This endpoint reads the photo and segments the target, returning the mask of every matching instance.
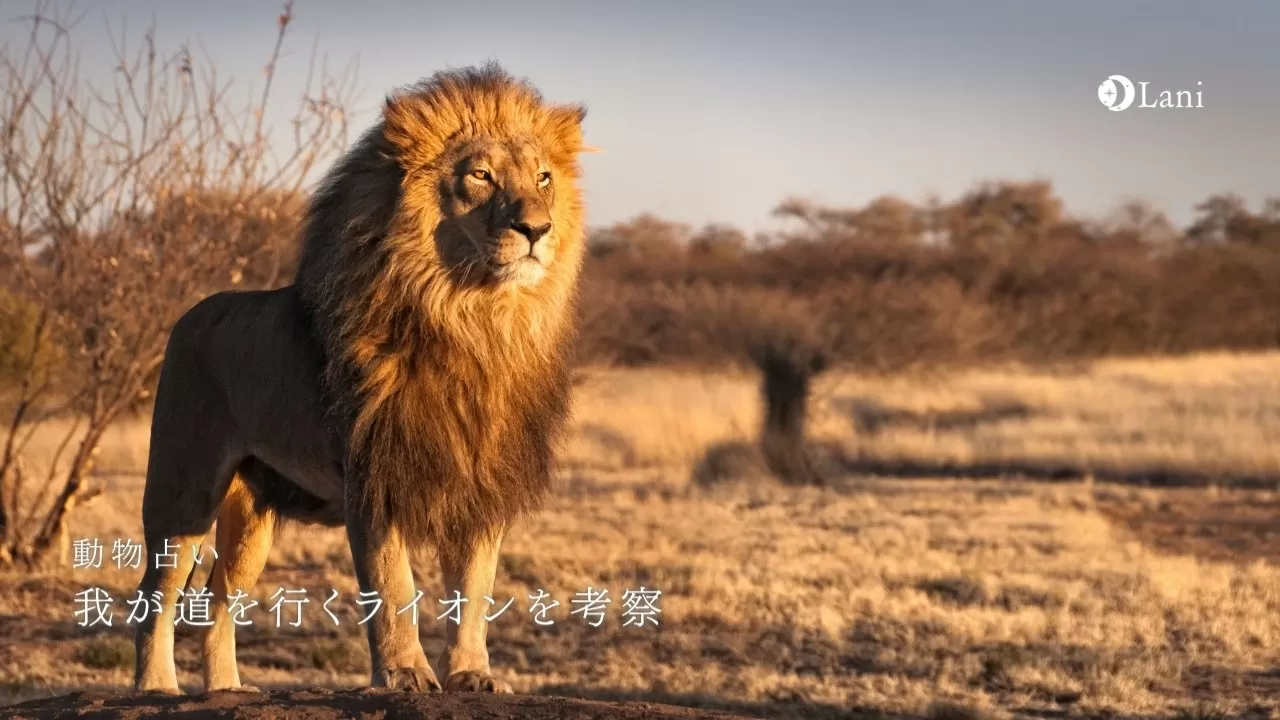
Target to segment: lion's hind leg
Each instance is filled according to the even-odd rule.
[[[160,377],[153,416],[150,449],[142,507],[143,532],[146,548],[145,569],[138,590],[150,610],[137,624],[135,634],[136,656],[135,689],[179,693],[174,655],[175,625],[178,603],[194,568],[196,553],[213,523],[238,466],[247,456],[233,432],[235,425],[225,404],[219,401],[216,380],[208,376],[201,364],[192,357],[195,330],[190,313],[174,327]]]
[[[235,636],[237,615],[229,611],[231,604],[239,601],[248,606],[247,598],[265,567],[272,544],[277,519],[275,512],[261,503],[246,478],[258,461],[251,459],[246,461],[233,481],[221,508],[216,527],[216,548],[218,556],[211,575],[211,616],[214,623],[205,634],[202,648],[205,688],[210,691],[232,689],[255,690],[241,685],[236,659]]]
[[[152,609],[136,626],[135,642],[136,650],[135,689],[142,691],[158,691],[179,694],[174,656],[175,627],[179,602],[193,573],[196,554],[213,522],[213,516],[217,510],[216,504],[207,512],[195,503],[184,505],[184,498],[179,494],[169,499],[169,507],[154,507],[164,502],[161,498],[144,498],[144,533],[146,548],[146,565],[138,591]],[[226,483],[217,483],[225,489]]]

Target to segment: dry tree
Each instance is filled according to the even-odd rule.
[[[766,338],[753,348],[752,357],[761,373],[761,389],[763,412],[760,440],[761,451],[766,465],[775,476],[787,483],[803,485],[824,485],[826,480],[813,462],[806,439],[812,380],[827,369],[828,360],[825,353],[814,344],[801,341],[794,337],[774,335]]]
[[[0,391],[5,416],[0,436],[0,564],[33,565],[66,557],[68,515],[102,491],[92,469],[104,431],[122,415],[145,400],[163,354],[170,326],[183,311],[209,292],[245,285],[246,269],[267,243],[278,243],[252,282],[271,285],[279,277],[289,215],[296,212],[311,171],[345,146],[354,68],[331,74],[312,50],[306,84],[290,111],[273,100],[273,84],[293,13],[290,1],[278,17],[276,42],[267,55],[262,85],[235,102],[242,89],[220,77],[205,52],[198,56],[186,47],[163,50],[153,26],[131,47],[122,31],[110,29],[113,57],[92,59],[93,80],[86,79],[75,41],[79,17],[46,2],[19,20],[29,26],[21,41],[0,48],[0,296],[30,322],[11,342],[9,382]],[[35,461],[31,440],[43,432],[52,455]]]

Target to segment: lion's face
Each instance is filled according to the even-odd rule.
[[[513,141],[479,140],[468,144],[457,151],[449,172],[439,179],[441,222],[436,231],[436,242],[442,256],[462,278],[524,289],[538,285],[554,267],[561,247],[562,235],[556,226],[557,171],[532,141]]]

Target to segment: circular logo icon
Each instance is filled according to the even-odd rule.
[[[1101,103],[1111,111],[1123,111],[1132,104],[1135,94],[1135,86],[1128,78],[1122,75],[1111,75],[1098,86],[1098,97]]]

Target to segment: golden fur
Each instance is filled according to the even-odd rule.
[[[327,379],[337,406],[350,420],[348,452],[370,465],[366,500],[375,514],[393,517],[412,538],[437,544],[468,541],[476,523],[495,530],[532,505],[548,480],[549,443],[567,408],[566,354],[570,337],[573,294],[583,253],[583,210],[578,187],[582,108],[545,106],[535,91],[492,68],[444,74],[388,100],[384,123],[365,136],[320,190],[306,232],[306,244],[296,285],[313,314],[329,360]],[[466,241],[457,227],[442,226],[441,178],[453,172],[454,155],[480,137],[535,142],[555,169],[553,219],[560,248],[546,278],[532,289],[493,288],[472,268],[452,257]]]
[[[167,542],[198,543],[218,517],[218,560],[212,575],[215,623],[205,638],[205,685],[210,689],[241,687],[234,657],[234,627],[224,618],[228,592],[251,589],[264,565],[277,518],[346,525],[361,590],[377,591],[388,607],[404,607],[414,595],[408,550],[424,544],[438,550],[447,593],[457,590],[470,600],[437,663],[446,689],[509,691],[489,670],[481,596],[491,592],[502,535],[518,515],[535,507],[548,489],[553,444],[567,416],[570,383],[567,368],[576,286],[583,255],[583,206],[578,185],[584,109],[545,103],[533,87],[493,66],[440,73],[387,99],[382,119],[351,148],[324,180],[310,207],[296,283],[275,291],[218,293],[193,307],[172,330],[157,394],[142,516],[150,558]],[[172,603],[194,566],[189,552],[172,569],[148,564],[139,590],[164,594],[163,611],[138,625],[137,688],[176,691]],[[440,688],[407,615],[387,614],[368,623],[372,684],[423,690]]]

